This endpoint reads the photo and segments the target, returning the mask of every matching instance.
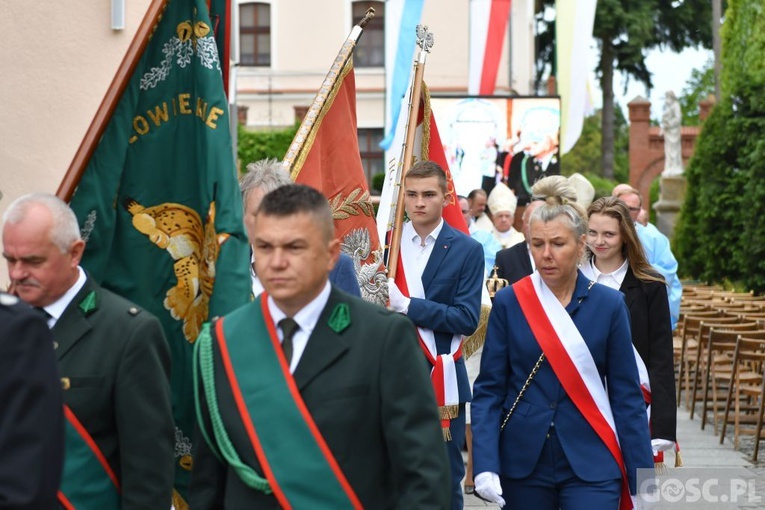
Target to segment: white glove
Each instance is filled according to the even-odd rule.
[[[404,296],[398,288],[393,278],[388,278],[389,300],[390,304],[388,308],[394,311],[405,314],[407,313],[411,299]]]
[[[631,495],[633,510],[649,510],[656,507],[655,503],[655,496],[648,494],[638,494],[634,495]]]
[[[657,438],[651,440],[651,444],[654,456],[656,456],[659,451],[669,451],[675,449],[675,442],[663,439]]]
[[[496,504],[501,508],[505,506],[505,501],[501,496],[503,491],[500,482],[499,475],[491,472],[483,472],[474,477],[475,490],[481,498]]]

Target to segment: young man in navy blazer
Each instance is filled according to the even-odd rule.
[[[390,308],[407,315],[420,330],[421,337],[432,334],[437,355],[448,355],[449,359],[446,365],[453,366],[453,377],[444,376],[447,394],[459,393],[458,403],[441,408],[442,418],[447,411],[451,420],[448,424],[451,440],[447,440],[451,473],[452,509],[463,509],[461,481],[465,473],[461,452],[465,437],[465,404],[471,397],[469,382],[459,344],[461,336],[470,336],[477,328],[480,311],[484,269],[483,251],[481,245],[467,235],[449,226],[442,218],[442,212],[448,201],[458,199],[453,193],[447,193],[447,182],[444,170],[433,161],[420,161],[413,165],[405,178],[405,206],[409,221],[402,226],[401,252],[410,294],[414,294],[411,283],[413,278],[420,278],[424,297],[405,297],[395,283],[390,282]],[[432,365],[434,355],[423,352]],[[406,258],[405,253],[414,255]]]

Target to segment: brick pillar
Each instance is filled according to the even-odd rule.
[[[641,171],[647,167],[650,162],[649,143],[650,111],[651,102],[640,96],[638,96],[628,103],[630,127],[629,128],[629,184],[639,190],[644,203],[644,207],[649,207],[648,201],[650,198],[650,183],[643,189],[638,188],[639,175]]]

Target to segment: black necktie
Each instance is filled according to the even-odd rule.
[[[34,307],[38,312],[46,321],[46,322],[53,316],[45,310],[44,307]]]
[[[294,319],[288,317],[279,321],[278,325],[281,329],[283,333],[283,337],[282,346],[288,367],[290,365],[293,353],[293,338],[294,334],[300,327]]]

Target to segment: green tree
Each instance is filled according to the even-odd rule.
[[[693,69],[690,77],[678,100],[680,104],[683,118],[682,125],[688,126],[699,125],[701,122],[699,115],[700,110],[699,103],[714,93],[715,86],[713,61],[709,60],[702,69]]]
[[[714,107],[698,139],[695,153],[686,172],[688,187],[676,234],[676,251],[682,271],[686,276],[712,281],[728,280],[759,292],[765,291],[765,230],[762,219],[765,215],[765,145],[760,135],[765,131],[765,13],[760,0],[732,0],[726,12],[722,33],[722,101]]]
[[[585,118],[581,135],[572,149],[566,154],[562,156],[561,163],[562,172],[567,175],[577,172],[591,176],[603,177],[601,151],[602,134],[601,111],[598,111],[594,114]],[[616,112],[616,132],[615,141],[617,152],[615,159],[614,179],[607,178],[612,187],[617,182],[627,182],[629,178],[629,126],[622,111],[619,107]]]
[[[597,41],[600,51],[600,58],[596,68],[602,92],[602,120],[601,163],[604,177],[611,178],[615,177],[616,119],[616,109],[613,84],[614,74],[618,71],[645,84],[648,89],[652,88],[651,73],[647,67],[645,59],[649,49],[660,48],[679,52],[688,47],[704,46],[708,48],[712,45],[711,28],[711,2],[707,0],[685,0],[681,2],[671,2],[664,0],[598,0],[593,35]],[[546,19],[546,14],[555,4],[554,0],[541,0],[537,24],[540,31],[549,32],[551,22]],[[551,58],[555,53],[547,48],[540,48],[537,55],[538,60]],[[552,64],[551,60],[536,63],[538,70]],[[548,38],[539,38],[538,43],[546,43]]]
[[[242,170],[248,164],[252,162],[267,158],[273,158],[282,160],[288,149],[300,125],[296,123],[294,126],[288,128],[258,131],[251,131],[241,126],[238,127],[238,133],[237,156]]]
[[[577,172],[584,174],[588,173],[600,176],[602,175],[600,146],[601,142],[601,131],[600,112],[596,112],[595,114],[585,118],[580,136],[573,148],[561,157],[561,167],[563,174],[568,175]]]

